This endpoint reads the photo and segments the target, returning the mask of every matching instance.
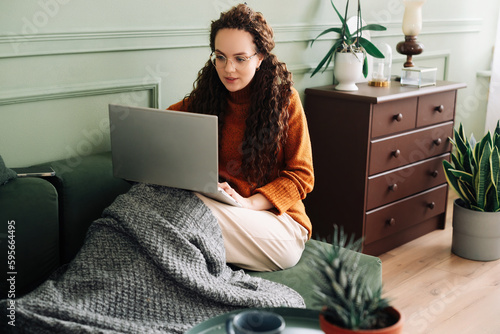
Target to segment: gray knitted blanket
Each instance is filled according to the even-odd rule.
[[[113,204],[104,211],[103,216],[91,225],[84,246],[74,260],[36,290],[16,301],[16,327],[5,325],[6,332],[21,333],[182,333],[204,320],[235,309],[249,307],[305,307],[302,297],[297,292],[277,283],[249,276],[241,270],[235,272],[225,264],[225,251],[219,226],[208,208],[191,192],[164,187],[141,184],[135,184],[129,192],[118,197]],[[2,310],[6,308],[5,299],[1,304]]]

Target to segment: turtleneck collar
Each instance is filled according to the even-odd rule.
[[[229,97],[230,101],[236,104],[249,104],[251,100],[251,83],[244,88],[238,91],[229,93]]]

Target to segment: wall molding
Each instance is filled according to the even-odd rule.
[[[430,60],[442,60],[444,64],[443,71],[443,78],[438,78],[438,80],[448,80],[449,68],[450,57],[451,55],[450,51],[445,50],[443,51],[435,51],[425,52],[421,54],[414,57],[413,60],[419,62],[417,61]],[[398,64],[402,66],[406,61],[406,57],[402,55],[398,55],[393,58],[393,63],[392,61],[393,66]]]
[[[443,50],[439,51],[424,52],[421,55],[415,56],[414,60],[418,61],[421,60],[442,60],[444,64],[443,73],[444,75],[443,80],[447,80],[448,76],[449,64],[451,53],[447,50]],[[293,65],[288,67],[289,71],[290,71],[295,75],[305,75],[311,73],[317,67],[318,63],[314,64],[307,64]],[[396,54],[392,60],[392,67],[398,66],[403,67],[404,62],[406,61],[406,57],[402,55]],[[333,63],[324,71],[333,71]]]
[[[155,30],[103,31],[90,32],[46,33],[27,35],[16,34],[0,35],[0,59],[5,58],[76,54],[89,53],[159,50],[208,47],[209,30],[205,28],[167,28]],[[308,24],[274,25],[275,39],[277,43],[292,43],[297,42],[308,43],[324,30],[330,27],[339,25],[335,24]],[[422,35],[449,34],[479,33],[483,19],[451,19],[441,21],[435,20],[424,21]],[[384,32],[378,32],[372,36],[376,38],[402,36],[401,23],[393,21],[382,24],[389,29]],[[335,36],[331,35],[320,38],[324,40],[329,40]]]
[[[0,92],[0,106],[24,103],[45,101],[49,100],[64,99],[123,93],[131,93],[141,91],[149,91],[151,95],[149,103],[150,107],[155,108],[159,108],[160,104],[160,85],[161,81],[158,77],[152,80],[137,79],[129,80],[122,80],[72,85],[68,85],[64,87],[51,87],[40,89],[12,90]]]

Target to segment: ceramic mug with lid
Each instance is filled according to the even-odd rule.
[[[271,312],[256,310],[247,310],[249,311],[244,311],[235,315],[231,315],[226,321],[226,333],[231,334],[280,334],[285,328],[285,320],[279,315]]]

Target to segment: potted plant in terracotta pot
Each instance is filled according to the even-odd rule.
[[[347,0],[344,17],[341,15],[331,0],[332,5],[341,22],[341,27],[333,27],[325,30],[316,37],[311,44],[311,47],[317,39],[325,34],[333,32],[339,35],[334,44],[317,66],[310,77],[312,77],[322,69],[326,70],[333,59],[334,63],[334,74],[335,78],[339,83],[335,88],[339,90],[348,90],[346,91],[358,90],[355,84],[360,77],[361,72],[366,79],[368,73],[368,61],[366,55],[367,54],[377,58],[384,58],[384,56],[378,48],[368,40],[362,36],[362,31],[383,31],[387,29],[383,26],[378,24],[371,24],[363,26],[362,22],[360,0],[358,0],[357,5],[356,30],[352,34],[349,28],[347,17],[349,6],[349,0]]]
[[[443,160],[443,165],[448,183],[459,195],[459,199],[455,200],[452,221],[453,225],[452,252],[466,259],[486,261],[500,259],[500,121],[492,135],[489,131],[478,143],[472,134],[468,141],[462,124],[460,124],[459,129],[454,131],[454,139],[450,139],[455,149],[451,156],[451,163]]]
[[[355,241],[353,237],[347,237],[342,230],[335,226],[333,239],[330,248],[314,247],[312,251],[314,256],[311,264],[314,293],[316,299],[322,307],[320,315],[320,327],[326,333],[341,333],[345,334],[362,333],[372,333],[391,334],[402,333],[404,319],[403,314],[390,305],[389,301],[382,297],[382,288],[374,291],[370,287],[371,279],[366,268],[359,266],[359,257],[362,245],[362,239]]]

